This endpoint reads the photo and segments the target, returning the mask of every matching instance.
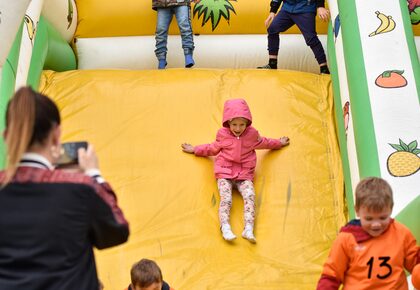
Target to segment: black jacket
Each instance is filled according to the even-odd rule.
[[[19,167],[13,181],[0,190],[0,290],[6,290],[25,289],[36,290],[58,289],[63,290],[98,290],[98,282],[93,251],[93,246],[100,249],[115,246],[126,241],[129,234],[128,224],[116,202],[116,196],[107,183],[98,183],[92,178],[83,174],[65,172],[61,171],[30,167]]]

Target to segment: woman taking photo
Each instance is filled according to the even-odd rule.
[[[128,224],[121,210],[118,206],[115,193],[100,175],[96,154],[91,146],[78,151],[79,172],[54,169],[53,165],[59,158],[61,149],[60,136],[60,116],[57,106],[47,97],[34,91],[30,88],[25,87],[18,90],[8,105],[6,113],[6,129],[4,134],[7,151],[7,162],[6,169],[0,173],[0,290],[19,289],[40,289],[97,290],[99,286],[94,258],[93,247],[100,249],[111,247],[126,242],[129,233]]]

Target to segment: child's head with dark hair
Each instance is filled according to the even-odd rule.
[[[143,259],[133,265],[131,269],[131,281],[133,290],[160,290],[162,287],[163,279],[161,271],[158,265],[154,261],[147,259]]]
[[[381,235],[388,227],[391,221],[391,216],[393,205],[393,199],[392,190],[389,184],[384,179],[376,177],[368,177],[359,182],[355,190],[356,200],[355,209],[358,216],[359,216],[362,227],[367,233],[374,237]]]

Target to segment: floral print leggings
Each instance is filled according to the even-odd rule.
[[[220,197],[219,216],[219,220],[221,225],[228,223],[229,225],[230,215],[230,211],[232,204],[232,190],[234,184],[242,196],[244,201],[244,216],[245,224],[254,225],[255,213],[255,193],[253,183],[251,180],[241,180],[237,181],[228,179],[217,179],[217,181]]]

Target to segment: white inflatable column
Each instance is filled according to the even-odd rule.
[[[24,16],[29,4],[30,0],[21,0],[17,1],[0,1],[0,37],[1,41],[0,50],[0,67],[2,67],[6,59],[13,42],[16,36],[16,34]]]
[[[32,54],[33,47],[35,40],[37,27],[38,23],[41,13],[44,0],[32,0],[28,8],[24,17],[24,27],[22,33],[22,40],[19,55],[19,59],[16,78],[16,89],[22,86],[26,85]]]

